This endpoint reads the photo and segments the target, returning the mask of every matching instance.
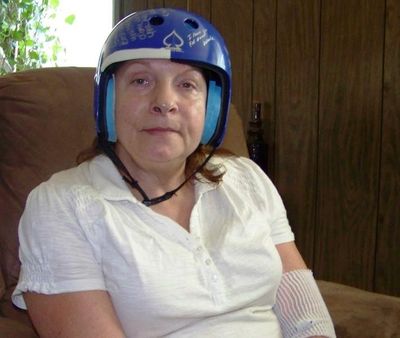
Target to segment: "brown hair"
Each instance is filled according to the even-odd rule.
[[[192,174],[197,168],[201,166],[207,157],[213,149],[212,147],[203,145],[199,145],[197,149],[187,158],[186,169],[186,175]],[[199,170],[200,178],[199,175],[195,175],[195,179],[200,181],[201,177],[210,182],[217,184],[221,182],[225,171],[221,170],[221,165],[213,165],[208,162],[207,165],[204,166]],[[101,154],[105,154],[99,142],[97,136],[92,145],[88,148],[79,153],[76,160],[77,164],[80,164],[93,158]],[[232,152],[226,149],[223,148],[215,150],[214,154],[225,157],[234,156]]]

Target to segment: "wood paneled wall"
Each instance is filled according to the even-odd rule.
[[[317,278],[339,282],[369,290],[400,296],[400,2],[396,0],[312,0],[305,1],[263,0],[115,0],[115,19],[140,9],[159,7],[177,7],[191,10],[205,16],[221,31],[231,52],[233,68],[233,100],[246,126],[252,102],[262,102],[265,137],[269,145],[269,172],[284,200],[299,248]]]

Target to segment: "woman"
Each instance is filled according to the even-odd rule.
[[[213,153],[223,140],[230,102],[231,72],[229,56],[222,38],[212,25],[202,18],[181,10],[158,9],[133,13],[116,26],[105,43],[96,74],[95,107],[98,138],[96,150],[78,167],[57,174],[30,193],[20,225],[21,275],[12,299],[17,306],[27,309],[40,335],[44,337],[210,337],[335,337],[332,322],[310,271],[306,267],[296,247],[280,197],[270,181],[256,165],[247,159]]]

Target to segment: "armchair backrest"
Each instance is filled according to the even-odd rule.
[[[65,68],[50,68],[10,74],[0,78],[0,265],[6,288],[13,287],[18,279],[19,269],[17,232],[18,223],[24,207],[27,196],[34,187],[51,176],[55,172],[74,166],[77,154],[82,150],[90,146],[95,136],[95,127],[92,106],[94,68],[85,68],[67,67]],[[247,152],[241,120],[233,107],[224,146],[236,154],[246,156]],[[0,293],[1,289],[1,275],[0,277]]]

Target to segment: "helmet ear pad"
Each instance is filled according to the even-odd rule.
[[[105,109],[105,126],[107,138],[107,141],[112,142],[116,142],[117,139],[115,121],[115,77],[113,73],[108,80],[106,86]]]
[[[221,87],[215,80],[211,79],[208,84],[208,92],[205,117],[204,128],[201,140],[201,144],[209,144],[214,137],[217,131],[219,123],[221,110],[221,99],[222,91]]]

